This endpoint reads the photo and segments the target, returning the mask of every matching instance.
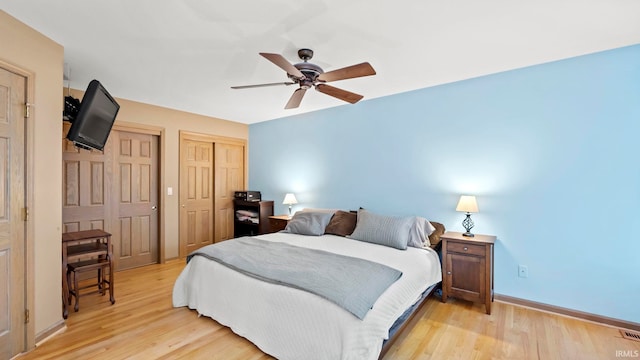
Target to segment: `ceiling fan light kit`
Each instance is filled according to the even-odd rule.
[[[302,61],[302,63],[292,64],[281,55],[272,53],[258,53],[262,56],[286,72],[290,82],[279,82],[262,84],[238,86],[232,86],[231,89],[240,89],[273,86],[298,84],[299,88],[295,90],[284,108],[286,109],[298,108],[306,91],[314,86],[317,91],[325,94],[353,104],[361,100],[364,96],[325,84],[327,82],[342,80],[366,76],[375,75],[376,73],[372,66],[367,62],[362,63],[331,71],[325,73],[321,67],[315,64],[308,62],[313,56],[313,51],[310,49],[298,49],[298,55]]]

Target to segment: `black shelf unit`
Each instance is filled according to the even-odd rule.
[[[274,201],[247,201],[235,199],[234,202],[234,237],[251,236],[270,233],[270,227],[269,216],[273,216],[274,206]],[[247,210],[256,213],[257,217],[257,223],[252,221],[245,220],[245,221],[239,219],[237,215],[237,210]]]

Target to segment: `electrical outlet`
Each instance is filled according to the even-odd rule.
[[[518,276],[522,278],[527,278],[528,276],[528,267],[524,265],[519,265],[518,270]]]

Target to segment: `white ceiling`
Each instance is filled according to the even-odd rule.
[[[283,110],[295,87],[287,86],[232,90],[230,86],[288,81],[285,72],[257,54],[261,52],[280,53],[292,63],[298,63],[297,49],[305,47],[316,51],[312,61],[327,71],[367,61],[376,69],[378,75],[330,83],[334,86],[364,95],[364,100],[599,51],[640,43],[640,0],[393,0],[230,0],[226,1],[196,0],[0,0],[0,8],[64,46],[71,88],[85,89],[91,79],[99,79],[114,96],[238,122],[251,123],[337,106],[354,106],[316,91],[308,91],[298,109]]]

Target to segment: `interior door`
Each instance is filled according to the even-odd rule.
[[[158,209],[159,176],[158,171],[158,136],[149,134],[112,130],[107,143],[102,151],[78,149],[70,142],[64,139],[63,158],[63,232],[68,232],[92,229],[102,229],[112,234],[112,240],[114,248],[114,269],[121,270],[158,262],[159,258]],[[70,125],[65,122],[63,134],[66,134]]]
[[[110,165],[111,148],[108,143],[103,152],[95,150],[82,150],[74,146],[72,142],[63,139],[63,204],[62,213],[63,233],[83,230],[102,229],[111,233],[111,205],[108,200],[111,196],[112,178]],[[67,121],[63,125],[63,136],[68,132],[70,125]]]
[[[24,316],[26,307],[25,288],[25,225],[23,212],[25,208],[25,128],[26,78],[6,70],[0,68],[0,358],[8,360],[25,349],[25,321]]]
[[[188,139],[181,139],[180,148],[180,249],[180,257],[186,257],[190,252],[214,242],[214,222],[213,161],[213,143]]]
[[[112,234],[114,239],[115,269],[119,270],[142,266],[158,262],[158,148],[158,137],[150,134],[134,133],[123,131],[114,131],[109,138],[113,145],[115,158],[114,165],[114,177],[115,189],[113,199],[113,208],[116,212],[113,216]]]
[[[233,238],[234,234],[234,207],[233,200],[235,191],[244,190],[244,146],[240,145],[219,143],[215,143],[215,215],[215,242],[221,241]]]

